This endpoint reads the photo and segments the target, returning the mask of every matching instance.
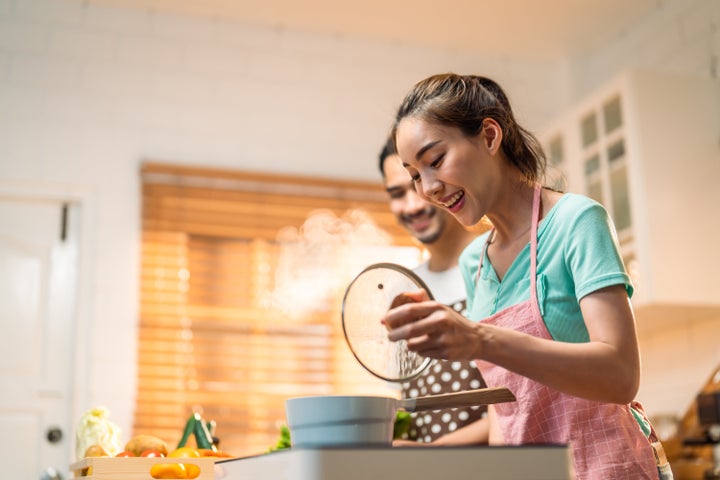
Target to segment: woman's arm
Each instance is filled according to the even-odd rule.
[[[429,301],[410,303],[389,311],[384,319],[391,340],[408,339],[408,348],[425,356],[454,360],[484,359],[563,392],[592,400],[619,403],[630,403],[637,392],[640,374],[640,364],[634,316],[624,285],[616,285],[601,289],[585,296],[580,302],[581,311],[591,340],[585,343],[569,343],[538,338],[527,334],[500,327],[471,322],[445,306]]]
[[[483,358],[563,392],[592,400],[625,404],[633,400],[639,387],[640,371],[640,360],[633,312],[624,286],[619,285],[604,288],[586,296],[579,302],[590,339],[588,343],[568,343],[541,339],[511,331],[497,329],[480,335],[485,339],[482,343],[485,354]]]

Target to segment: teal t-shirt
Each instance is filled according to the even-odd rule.
[[[619,252],[616,233],[612,222],[603,206],[588,197],[568,193],[563,196],[541,221],[538,228],[537,290],[540,310],[548,330],[555,340],[578,343],[588,341],[589,337],[579,306],[579,300],[589,293],[608,286],[623,284],[631,297],[633,288]],[[486,254],[483,260],[483,267],[476,286],[475,281],[484,244],[490,232],[476,238],[461,254],[459,261],[467,292],[467,313],[470,320],[480,320],[508,307],[530,299],[530,243],[526,245],[516,258],[500,282]]]

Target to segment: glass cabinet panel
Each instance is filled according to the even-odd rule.
[[[603,203],[602,184],[602,178],[600,174],[600,156],[596,154],[585,160],[584,169],[585,182],[588,196],[594,199],[600,203]]]
[[[602,183],[598,178],[597,180],[589,182],[587,185],[587,195],[591,198],[595,200],[599,203],[603,204]]]
[[[564,155],[563,140],[562,136],[558,135],[550,140],[548,148],[548,160],[551,165],[556,166],[562,164],[564,160]]]
[[[567,188],[563,167],[565,156],[563,141],[563,137],[561,135],[557,135],[550,140],[548,146],[548,167],[546,175],[546,185],[558,191],[565,191]]]
[[[630,205],[628,191],[627,169],[624,164],[618,168],[613,168],[610,177],[610,182],[612,201],[612,209],[613,219],[617,230],[621,231],[631,227],[631,222]]]
[[[600,168],[600,159],[599,155],[594,155],[586,160],[584,168],[585,175],[586,179],[599,174]]]
[[[630,199],[628,188],[626,157],[626,139],[622,133],[623,121],[620,95],[615,95],[597,105],[597,109],[580,118],[581,142],[585,155],[583,170],[587,195],[604,205],[612,218],[618,233],[627,238],[632,236],[631,228]]]
[[[582,143],[583,147],[586,147],[595,143],[598,139],[597,117],[595,113],[593,112],[582,119],[581,123]]]
[[[616,129],[622,126],[622,115],[620,101],[619,95],[603,105],[604,129],[606,134],[612,132]]]
[[[625,154],[625,144],[623,139],[620,140],[610,145],[607,149],[607,157],[609,162],[612,163],[617,160],[623,158]]]
[[[548,159],[548,174],[545,179],[545,184],[563,192],[568,189],[559,187],[565,183],[568,187],[584,193],[604,206],[613,221],[619,236],[628,248],[633,242],[632,220],[628,173],[628,143],[626,127],[622,109],[622,95],[615,91],[591,104],[579,112],[565,129],[557,131],[548,136],[544,145]],[[563,172],[562,183],[558,179],[557,171]]]

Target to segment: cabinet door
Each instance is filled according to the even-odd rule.
[[[617,93],[589,110],[580,120],[581,154],[583,160],[584,192],[605,206],[613,219],[621,244],[632,242],[632,219],[630,201],[626,151],[626,129],[624,128],[621,96]]]

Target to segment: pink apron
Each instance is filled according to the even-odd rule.
[[[568,444],[571,449],[575,474],[579,480],[604,479],[658,479],[658,472],[650,443],[641,430],[628,405],[605,403],[587,400],[557,391],[542,384],[493,364],[477,359],[476,364],[489,386],[507,386],[515,395],[518,401],[498,404],[494,406],[505,443],[509,445],[548,444]],[[539,310],[536,285],[537,259],[537,230],[539,221],[541,187],[537,186],[534,193],[530,251],[530,264],[531,296],[529,300],[507,308],[481,321],[487,324],[495,325],[547,339],[552,339]],[[478,279],[487,247],[486,242],[478,271]]]

